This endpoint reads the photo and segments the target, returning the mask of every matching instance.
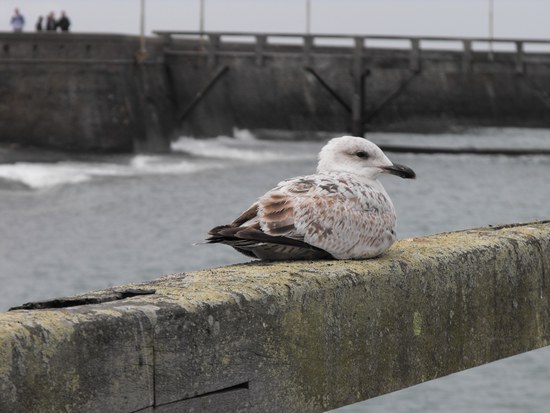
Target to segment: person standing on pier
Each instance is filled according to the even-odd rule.
[[[46,24],[46,30],[49,31],[56,31],[57,27],[57,23],[54,17],[54,13],[52,11],[48,16]]]
[[[61,17],[57,23],[57,24],[61,29],[63,32],[67,32],[69,28],[70,24],[70,22],[68,18],[66,16],[64,11],[61,12]]]
[[[39,16],[36,24],[36,31],[41,31],[43,30],[42,25],[43,20],[43,16]]]
[[[25,22],[24,16],[19,13],[19,8],[18,10],[16,7],[14,17],[13,15],[11,19],[11,23],[14,32],[22,32]]]

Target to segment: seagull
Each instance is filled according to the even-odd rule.
[[[206,243],[222,243],[249,257],[264,260],[366,259],[376,257],[391,247],[396,240],[397,219],[393,204],[384,188],[377,178],[383,174],[391,174],[407,179],[416,179],[416,174],[409,167],[391,162],[378,146],[363,137],[344,136],[332,139],[323,147],[318,156],[319,161],[316,174],[291,178],[283,181],[260,198],[248,209],[230,224],[218,226],[209,231]]]

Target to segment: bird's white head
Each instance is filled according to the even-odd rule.
[[[413,170],[405,166],[392,163],[378,146],[366,139],[358,137],[348,136],[343,136],[331,140],[323,147],[318,156],[319,161],[317,169],[317,173],[340,172],[346,172],[356,174],[368,179],[373,180],[377,179],[383,173],[396,175],[404,178],[413,179],[417,178]]]

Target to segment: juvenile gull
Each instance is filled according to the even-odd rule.
[[[377,179],[382,174],[391,174],[410,179],[417,177],[411,168],[391,162],[375,144],[363,138],[346,136],[330,140],[321,150],[316,174],[284,180],[257,200],[252,206],[230,224],[215,227],[208,234],[207,243],[221,243],[229,245],[239,252],[250,257],[268,260],[327,259],[363,259],[375,257],[387,250],[395,242],[397,221],[394,207],[383,186]]]

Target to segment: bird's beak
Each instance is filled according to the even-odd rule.
[[[383,166],[379,168],[382,169],[382,173],[391,174],[398,176],[405,179],[416,179],[416,175],[414,171],[410,168],[406,166],[399,164],[394,163],[392,166]]]

